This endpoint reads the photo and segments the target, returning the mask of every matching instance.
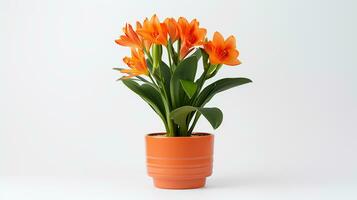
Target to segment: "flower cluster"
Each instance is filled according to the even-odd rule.
[[[124,34],[119,37],[115,42],[120,45],[132,48],[131,49],[131,57],[126,57],[122,60],[127,64],[130,69],[121,69],[120,71],[127,74],[124,79],[142,75],[150,75],[145,56],[154,60],[154,62],[161,58],[161,53],[155,56],[155,52],[159,51],[163,46],[170,50],[168,53],[171,60],[176,65],[181,61],[191,52],[198,47],[203,47],[202,50],[209,55],[209,64],[214,65],[221,65],[223,64],[232,66],[240,64],[238,57],[239,53],[236,47],[236,41],[234,36],[229,36],[226,40],[219,32],[215,32],[212,40],[206,39],[207,30],[199,26],[199,22],[195,19],[190,22],[183,17],[178,18],[177,20],[173,18],[166,18],[162,23],[156,15],[153,15],[150,20],[147,18],[141,23],[137,21],[135,31],[132,25],[126,24],[123,30]],[[175,43],[177,43],[177,49],[173,48]]]
[[[146,18],[143,22],[136,22],[135,31],[132,25],[126,24],[123,30],[124,34],[119,37],[115,42],[120,45],[131,48],[131,57],[124,57],[123,61],[130,68],[113,68],[125,74],[120,80],[131,90],[140,96],[157,114],[161,119],[165,127],[167,135],[171,137],[182,136],[190,136],[200,116],[204,116],[215,129],[221,124],[223,117],[222,111],[216,107],[204,107],[216,94],[228,89],[251,82],[249,79],[240,77],[232,78],[224,78],[216,81],[205,87],[205,81],[215,76],[223,65],[235,66],[241,64],[238,59],[239,53],[236,47],[236,41],[234,36],[230,36],[225,39],[219,32],[215,32],[211,40],[206,38],[207,30],[201,27],[196,19],[189,21],[183,17],[177,19],[173,18],[167,18],[161,22],[155,14],[149,19]],[[202,59],[203,69],[201,75],[196,78],[198,63]],[[167,50],[167,57],[168,63],[163,61],[163,50]]]

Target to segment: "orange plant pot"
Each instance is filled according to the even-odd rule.
[[[212,174],[213,154],[214,137],[212,134],[202,133],[196,133],[189,137],[168,137],[164,136],[164,133],[157,133],[155,134],[150,134],[146,135],[146,150],[148,175],[153,177],[154,185],[159,188],[172,189],[187,189],[200,188],[205,186],[206,178]]]

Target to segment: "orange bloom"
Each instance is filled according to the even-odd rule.
[[[136,32],[135,32],[130,24],[126,24],[126,25],[123,29],[123,31],[125,35],[121,35],[119,39],[115,40],[116,43],[123,46],[127,46],[133,48],[142,48],[142,43]]]
[[[150,41],[146,40],[144,40],[139,34],[139,37],[142,42],[142,43],[147,51],[149,52],[150,48],[152,44]],[[137,21],[136,24],[136,30],[141,29],[142,27],[141,23]]]
[[[239,56],[239,52],[236,48],[236,40],[234,36],[229,36],[225,41],[222,35],[218,32],[214,32],[213,40],[208,42],[204,44],[204,49],[207,53],[209,55],[209,59],[211,64],[224,64],[232,66],[241,64],[241,62],[236,58]]]
[[[164,45],[168,44],[167,43],[167,32],[165,24],[161,23],[156,15],[153,15],[150,20],[150,21],[146,18],[143,23],[143,26],[140,28],[138,28],[137,32],[143,39],[155,44]]]
[[[189,52],[193,50],[192,47],[200,45],[202,45],[204,41],[206,34],[207,30],[203,28],[199,28],[199,22],[195,19],[194,19],[189,23],[185,18],[181,17],[178,20],[181,42],[180,57],[181,59],[185,57]]]
[[[149,72],[148,71],[147,65],[145,59],[144,52],[141,50],[137,50],[133,48],[131,50],[131,57],[124,57],[123,60],[130,68],[131,69],[124,69],[120,70],[120,72],[129,74],[128,75],[123,78],[126,79],[130,78],[134,76],[144,75],[148,75]]]
[[[165,24],[169,35],[171,39],[172,44],[173,43],[177,40],[179,39],[179,33],[180,35],[178,25],[175,19],[173,18],[166,18],[164,22],[164,24]]]

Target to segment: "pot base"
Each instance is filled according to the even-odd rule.
[[[200,188],[205,186],[206,178],[195,179],[185,180],[178,180],[166,179],[154,178],[154,183],[155,187],[163,189],[191,189]]]

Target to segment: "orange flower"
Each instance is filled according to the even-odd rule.
[[[124,69],[120,70],[120,72],[129,74],[127,75],[129,76],[125,76],[122,78],[126,79],[130,78],[134,76],[144,75],[148,75],[148,70],[147,65],[145,59],[144,52],[141,50],[137,50],[133,48],[131,50],[131,57],[124,57],[123,60],[130,68],[131,69]]]
[[[180,35],[178,25],[175,19],[173,18],[166,18],[164,22],[164,24],[165,24],[169,35],[171,39],[172,44],[173,43],[177,40],[179,39],[179,33]]]
[[[225,41],[222,35],[218,32],[214,32],[213,40],[208,42],[204,44],[204,49],[207,53],[209,55],[209,59],[211,64],[224,64],[232,66],[241,64],[241,62],[236,58],[239,56],[239,52],[236,48],[236,40],[234,36],[229,36]]]
[[[194,19],[189,23],[185,18],[181,17],[178,20],[181,42],[180,57],[181,59],[185,57],[189,52],[193,50],[192,47],[200,45],[202,45],[204,41],[206,34],[206,29],[202,28],[199,28],[199,22],[195,19]]]
[[[167,32],[165,24],[161,23],[156,15],[153,15],[150,20],[150,21],[146,18],[143,23],[143,26],[140,28],[138,28],[137,32],[143,39],[155,44],[164,45],[168,44],[167,43]]]
[[[151,42],[147,40],[145,40],[139,35],[140,40],[141,38],[142,43],[147,51],[149,52],[152,42]],[[136,30],[141,29],[142,27],[141,23],[137,21],[136,24]]]
[[[136,32],[135,32],[130,24],[126,24],[126,25],[123,29],[123,31],[125,35],[121,35],[119,39],[115,40],[116,43],[123,46],[127,46],[133,48],[142,48],[142,43]]]

